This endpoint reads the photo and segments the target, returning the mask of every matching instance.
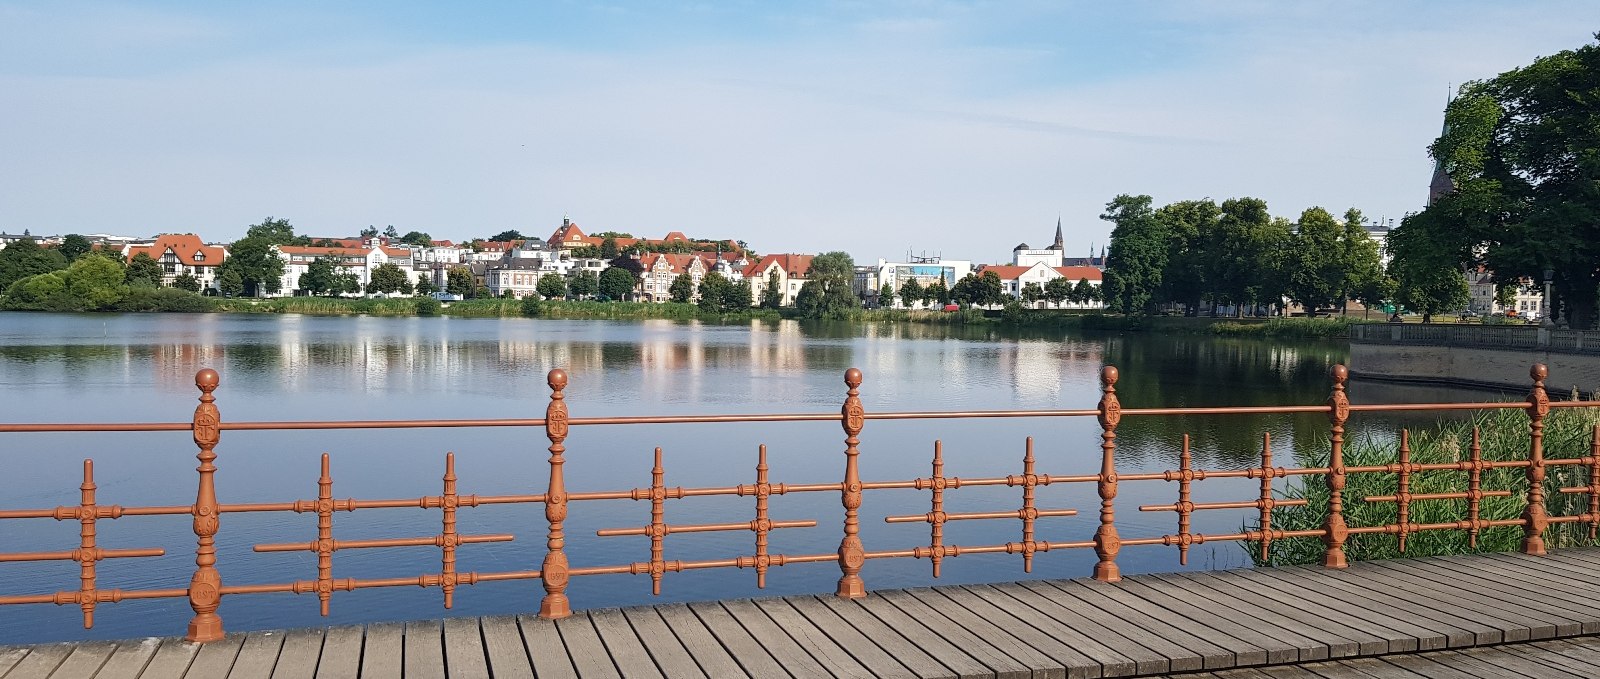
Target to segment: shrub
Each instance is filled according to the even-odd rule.
[[[442,310],[442,303],[438,300],[427,296],[415,298],[415,315],[428,317],[441,315]]]

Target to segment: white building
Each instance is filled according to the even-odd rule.
[[[195,234],[163,234],[147,245],[124,245],[120,251],[128,262],[141,253],[160,263],[163,271],[162,285],[170,287],[178,276],[187,274],[198,279],[202,290],[216,288],[216,272],[229,253],[223,245],[207,245]]]
[[[864,289],[857,290],[858,295],[865,295],[869,284],[875,291],[886,285],[892,288],[896,296],[895,300],[879,300],[879,304],[886,307],[903,306],[898,298],[899,292],[908,280],[915,280],[921,288],[927,288],[937,281],[942,281],[947,289],[953,288],[957,281],[971,273],[973,269],[972,262],[965,260],[946,260],[935,257],[922,262],[906,263],[897,263],[879,259],[870,273],[858,272],[856,285]]]
[[[280,257],[285,263],[279,295],[295,295],[300,288],[300,278],[308,269],[311,263],[321,258],[334,258],[338,274],[353,274],[363,290],[371,280],[372,271],[383,264],[393,263],[404,271],[413,270],[413,252],[405,248],[375,246],[367,248],[297,246],[281,245],[276,247]]]
[[[979,274],[993,272],[1000,278],[1003,292],[1013,298],[1021,299],[1023,289],[1030,284],[1036,284],[1043,291],[1052,280],[1063,279],[1075,287],[1079,281],[1087,281],[1089,285],[1098,288],[1102,282],[1102,273],[1099,268],[1091,266],[1048,267],[1039,261],[1029,266],[985,266]],[[1103,308],[1103,302],[1076,303],[1066,302],[1057,305],[1043,299],[1033,305],[1037,308],[1089,309]]]

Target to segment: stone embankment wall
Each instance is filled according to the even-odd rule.
[[[1529,326],[1425,326],[1394,324],[1371,324],[1352,326],[1350,367],[1352,374],[1361,378],[1504,389],[1524,389],[1531,384],[1528,371],[1532,363],[1545,363],[1549,368],[1548,390],[1564,395],[1576,386],[1585,396],[1600,389],[1600,332],[1546,329]]]

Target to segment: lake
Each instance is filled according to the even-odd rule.
[[[73,315],[0,313],[0,420],[11,422],[187,422],[196,403],[193,373],[208,366],[222,374],[216,397],[224,421],[542,417],[548,401],[547,370],[560,367],[571,375],[566,397],[573,416],[837,412],[844,397],[843,372],[851,366],[864,371],[861,397],[867,411],[1095,408],[1101,365],[1116,364],[1123,407],[1318,404],[1329,392],[1328,368],[1348,356],[1344,343],[1267,341],[1139,334],[1091,337],[1011,330],[903,324],[702,323],[237,315]],[[321,453],[331,454],[334,498],[405,498],[439,494],[445,453],[454,451],[461,494],[542,494],[549,476],[543,428],[223,432],[217,451],[217,494],[222,503],[314,500]],[[663,448],[666,486],[695,487],[754,483],[757,446],[767,444],[773,483],[838,483],[845,461],[838,422],[576,427],[566,443],[569,492],[648,487],[654,447]],[[7,473],[0,509],[46,508],[77,503],[83,458],[94,458],[100,505],[183,505],[195,498],[195,448],[187,431],[147,433],[0,434],[0,461]],[[942,440],[947,476],[1020,475],[1026,436],[1033,436],[1040,474],[1097,474],[1100,432],[1092,417],[988,420],[868,421],[860,443],[863,480],[900,480],[929,475],[933,441]],[[438,588],[385,588],[333,593],[331,616],[319,617],[315,595],[224,596],[220,612],[229,631],[536,611],[543,590],[535,580],[462,586],[446,612]],[[1196,468],[1237,469],[1258,464],[1261,432],[1271,432],[1280,466],[1327,443],[1324,416],[1124,418],[1118,437],[1119,473],[1176,468],[1181,436],[1192,433]],[[720,569],[666,574],[659,598],[644,575],[577,576],[568,589],[574,609],[718,598],[832,592],[839,573],[835,564],[774,567],[759,591],[752,570]],[[181,634],[191,613],[184,598],[101,604],[93,630],[83,630],[77,606],[9,605],[0,616],[0,643]],[[226,514],[218,535],[218,568],[228,585],[277,583],[317,577],[312,552],[255,554],[252,545],[315,540],[315,514]],[[166,556],[99,562],[99,588],[184,588],[193,570],[195,540],[187,516],[104,519],[97,529],[101,548],[165,548]],[[945,560],[938,582],[923,559],[870,560],[862,574],[868,588],[1088,576],[1096,558],[1091,549],[1040,553],[1030,575],[1014,555],[970,555]],[[543,506],[529,504],[462,509],[459,530],[465,534],[510,533],[516,541],[462,546],[457,559],[461,572],[537,569],[546,550]],[[648,525],[650,503],[621,500],[570,504],[566,550],[574,567],[649,560],[648,537],[596,537],[595,530]],[[818,526],[773,531],[772,553],[824,553],[838,548],[843,510],[834,492],[773,496],[773,520],[816,519]],[[885,524],[883,516],[928,512],[927,491],[867,491],[860,534],[868,550],[907,549],[929,541],[926,524]],[[345,540],[434,536],[440,530],[439,511],[416,508],[365,510],[334,515],[334,537]],[[333,577],[387,578],[439,572],[439,549],[431,547],[343,550],[333,556]],[[1037,540],[1088,540],[1099,522],[1093,483],[1040,488],[1039,508],[1077,508],[1075,517],[1040,519]],[[1116,521],[1124,539],[1176,532],[1172,512],[1137,512],[1137,504],[1172,504],[1176,483],[1121,483]],[[78,546],[75,521],[0,520],[0,552],[63,550]],[[0,563],[0,596],[75,589],[76,562]],[[755,516],[751,498],[711,497],[667,501],[667,524],[747,521]],[[669,534],[666,559],[704,559],[753,554],[753,533]],[[1357,382],[1349,390],[1355,403],[1487,399],[1484,393]],[[946,511],[1005,511],[1020,507],[1020,490],[1001,486],[948,491]],[[946,544],[988,544],[1020,539],[1020,521],[950,522]],[[1125,573],[1179,570],[1173,547],[1127,547],[1118,558]],[[1237,543],[1209,543],[1192,549],[1188,569],[1233,568],[1251,563]],[[1196,482],[1195,501],[1253,500],[1258,480]],[[1197,512],[1194,532],[1235,533],[1247,518],[1242,511]],[[1399,422],[1371,414],[1352,419],[1353,435],[1390,436]]]

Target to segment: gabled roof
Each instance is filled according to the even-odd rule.
[[[977,272],[980,276],[989,272],[993,272],[1003,281],[1017,280],[1021,275],[1034,268],[1039,265],[1031,266],[990,265],[983,267]]]
[[[386,247],[381,248],[386,256],[397,258],[410,258],[412,255],[412,251],[406,248]]]
[[[765,275],[769,268],[775,264],[784,270],[788,277],[795,278],[804,278],[808,276],[813,255],[799,254],[769,254],[746,268],[744,273],[746,277]]]
[[[640,263],[647,271],[653,268],[658,261],[665,262],[671,272],[676,273],[686,273],[693,266],[693,262],[698,259],[702,261],[702,265],[709,268],[710,260],[691,254],[665,253],[648,253],[640,257]]]
[[[431,246],[436,247],[455,247],[455,243],[450,240],[431,240]]]
[[[349,257],[364,257],[372,250],[364,247],[337,247],[303,246],[279,245],[278,249],[281,253],[291,255],[322,256]]]
[[[170,251],[180,263],[189,266],[218,266],[226,257],[226,249],[221,246],[211,246],[204,244],[198,236],[193,234],[161,234],[152,244],[144,246],[128,246],[124,253],[129,260],[142,252],[158,262]],[[196,255],[202,256],[197,260]]]
[[[1085,279],[1093,282],[1102,280],[1102,272],[1099,268],[1092,266],[1065,266],[1061,267],[1055,267],[1055,271],[1074,282]]]

